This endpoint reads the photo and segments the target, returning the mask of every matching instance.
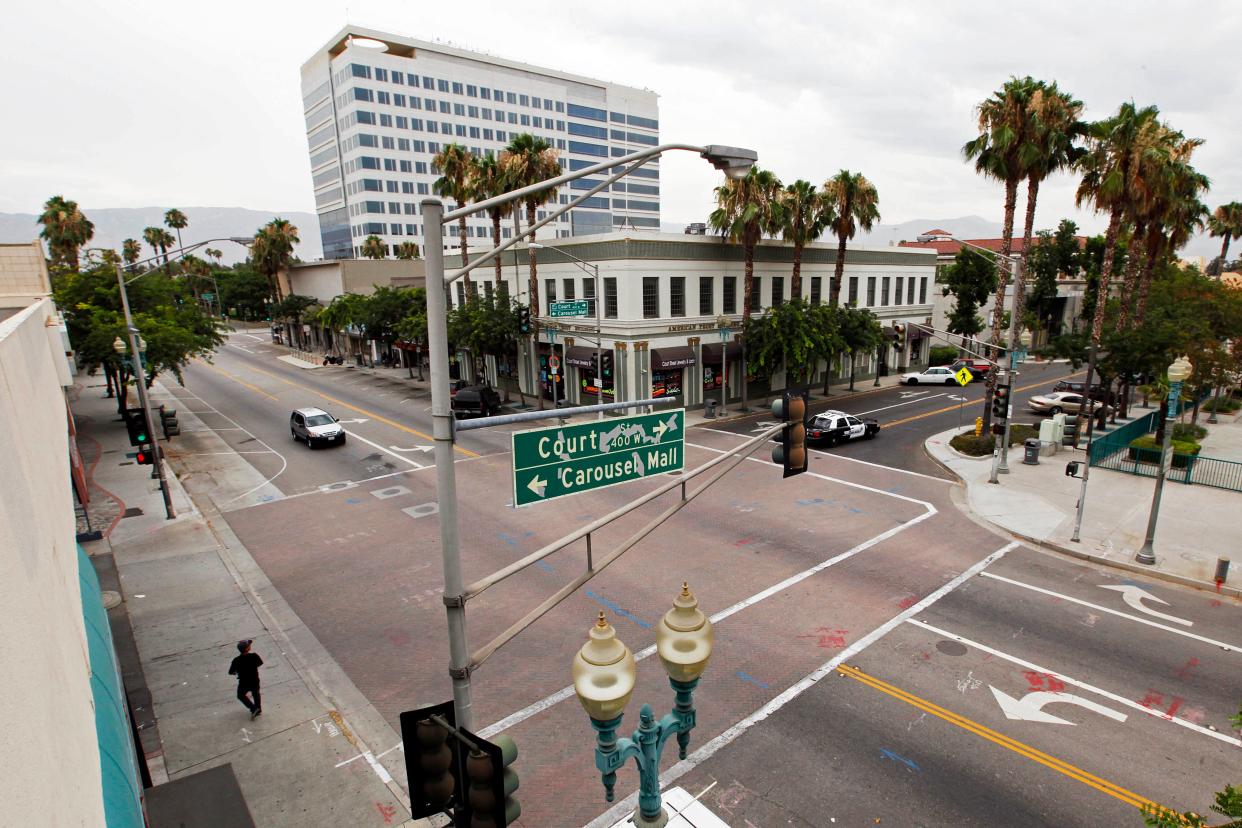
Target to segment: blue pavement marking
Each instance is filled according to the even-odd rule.
[[[628,619],[632,621],[642,629],[650,629],[652,624],[635,616],[612,601],[592,591],[587,591],[586,596],[600,603],[617,615]]]
[[[347,504],[354,505],[362,502],[362,500],[358,498],[351,497],[351,498],[346,499],[345,503]]]
[[[916,772],[922,773],[920,767],[912,760],[904,757],[886,748],[881,748],[880,753],[882,758],[889,759],[895,762],[901,763],[905,765]]]
[[[542,570],[549,573],[554,572],[553,567],[545,560],[536,561],[536,565]]]
[[[267,494],[269,495],[264,495],[260,497],[260,502],[270,502],[276,499],[274,495]]]
[[[743,671],[739,670],[736,674],[738,678],[744,681],[752,683],[763,689],[769,689],[769,684],[763,682]]]

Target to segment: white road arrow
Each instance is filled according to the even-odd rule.
[[[1132,608],[1141,612],[1175,623],[1188,627],[1193,626],[1193,622],[1182,618],[1170,615],[1151,609],[1144,604],[1144,599],[1149,599],[1164,606],[1169,603],[1137,585],[1099,585],[1105,589],[1120,592],[1125,603]]]
[[[537,475],[527,484],[527,488],[541,498],[545,496],[547,481],[542,479]]]
[[[408,448],[403,448],[390,445],[388,449],[398,452],[419,452],[428,453],[433,451],[433,446],[418,445]]]
[[[926,391],[908,391],[900,394],[900,399],[905,399],[920,396],[929,393]]]
[[[370,421],[366,418],[356,418],[358,419],[340,420],[337,422],[342,425],[347,424],[361,424]]]
[[[1021,720],[1045,723],[1075,725],[1076,723],[1045,712],[1041,708],[1050,703],[1068,703],[1075,704],[1119,722],[1124,722],[1128,716],[1089,700],[1069,693],[1044,691],[1031,692],[1019,700],[990,685],[988,686],[1007,718],[1014,720]]]
[[[954,401],[964,401],[968,398],[962,396],[954,395],[949,395],[947,399]]]

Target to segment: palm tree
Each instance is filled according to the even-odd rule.
[[[419,258],[419,249],[416,243],[409,241],[403,241],[398,247],[396,253],[397,258],[403,260],[411,260]]]
[[[481,201],[509,192],[512,188],[502,166],[493,155],[487,155],[476,160],[471,169],[471,177],[468,185],[472,200]],[[501,234],[501,220],[512,212],[512,202],[487,209],[492,222],[493,247],[499,246]],[[502,281],[502,266],[501,257],[497,256],[493,261],[497,290]]]
[[[364,241],[361,246],[361,254],[365,257],[375,260],[384,259],[388,254],[387,246],[379,236],[373,235],[369,235]]]
[[[164,224],[171,229],[176,230],[176,240],[178,249],[182,248],[183,246],[180,234],[180,230],[188,226],[188,219],[182,211],[176,208],[171,208],[164,213]]]
[[[256,232],[251,248],[251,260],[257,269],[267,277],[273,302],[278,302],[282,299],[278,276],[280,270],[287,267],[292,260],[294,245],[299,244],[298,228],[285,219],[277,217]]]
[[[801,264],[804,245],[813,242],[822,234],[832,214],[830,209],[826,210],[826,205],[821,195],[810,182],[799,179],[786,187],[780,194],[779,199],[782,215],[781,233],[784,239],[793,244],[793,264],[791,282],[791,300],[797,301],[802,297]]]
[[[1197,171],[1188,163],[1192,152],[1203,142],[1198,139],[1185,139],[1177,132],[1176,144],[1172,150],[1172,160],[1163,172],[1159,196],[1152,208],[1152,221],[1142,274],[1138,283],[1134,325],[1141,325],[1144,320],[1148,293],[1157,262],[1167,253],[1180,249],[1196,231],[1202,228],[1209,220],[1208,210],[1199,197],[1207,190],[1210,183],[1207,177]],[[1123,296],[1123,311],[1130,300],[1128,296]]]
[[[134,265],[141,257],[141,244],[136,239],[128,238],[123,241],[122,248],[122,255],[125,263],[130,266]]]
[[[155,254],[161,256],[166,270],[170,267],[167,252],[175,242],[174,237],[161,227],[146,227],[143,232],[143,238],[152,249]]]
[[[498,161],[504,177],[514,190],[533,185],[559,175],[561,171],[555,150],[544,139],[525,133],[513,138]],[[528,245],[529,279],[529,292],[528,303],[532,313],[532,339],[537,344],[539,332],[538,316],[539,300],[537,276],[536,250]],[[528,228],[536,223],[536,212],[538,207],[556,197],[556,188],[552,187],[533,192],[524,198]],[[543,394],[536,394],[540,409],[544,408]]]
[[[1213,212],[1208,223],[1209,232],[1210,236],[1223,238],[1222,247],[1216,275],[1223,273],[1231,240],[1242,238],[1242,202],[1235,201],[1217,207]]]
[[[48,199],[37,221],[44,226],[39,235],[48,243],[49,252],[53,265],[57,265],[76,271],[79,265],[78,250],[93,238],[94,226],[84,215],[76,202],[57,195]]]
[[[1032,161],[1026,165],[1027,199],[1022,250],[1024,259],[1030,246],[1039,188],[1043,180],[1055,172],[1069,168],[1084,151],[1075,143],[1085,135],[1086,125],[1081,119],[1083,104],[1068,93],[1060,90],[1055,81],[1048,85],[1037,81],[1029,105],[1033,121],[1033,133],[1031,142],[1038,152]],[[1012,318],[1021,320],[1025,298],[1024,268],[1018,267],[1015,280]]]
[[[1167,154],[1167,147],[1162,139],[1166,130],[1157,120],[1158,108],[1151,106],[1140,109],[1132,101],[1122,105],[1116,115],[1091,125],[1088,132],[1088,149],[1076,164],[1084,173],[1076,194],[1076,202],[1079,206],[1090,201],[1097,211],[1110,213],[1109,223],[1105,235],[1105,253],[1097,288],[1097,298],[1091,332],[1092,346],[1099,348],[1109,284],[1113,276],[1117,246],[1123,216],[1137,202],[1141,201],[1150,184],[1146,176]]]
[[[843,275],[847,241],[853,238],[859,228],[868,232],[880,218],[878,207],[878,193],[874,185],[860,173],[853,173],[844,169],[823,184],[822,195],[826,210],[831,214],[827,225],[839,239],[834,272],[830,292],[830,306],[838,307]]]
[[[217,269],[221,266],[223,252],[214,248],[207,248],[203,251],[206,256],[215,260]]]
[[[441,177],[433,183],[432,188],[435,193],[443,198],[451,199],[457,207],[464,205],[471,197],[469,184],[475,160],[466,146],[455,143],[446,144],[433,158],[433,167],[441,172]],[[468,264],[467,233],[467,219],[463,215],[459,220],[458,234],[463,268]],[[467,293],[471,291],[469,275],[463,278]]]

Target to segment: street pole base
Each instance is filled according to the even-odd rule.
[[[1003,464],[998,467],[998,474],[1009,474],[1010,470],[1006,464]]]
[[[1147,565],[1154,565],[1156,562],[1156,558],[1153,551],[1143,548],[1145,549],[1139,551],[1135,557],[1135,561],[1140,564]]]
[[[631,816],[631,824],[637,828],[664,828],[668,822],[668,816],[667,812],[662,805],[660,814],[653,820],[649,821],[644,818],[639,809],[636,809]]]

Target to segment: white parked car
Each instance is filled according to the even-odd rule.
[[[938,366],[927,368],[920,372],[911,372],[901,375],[901,383],[908,385],[928,384],[941,385],[958,385],[957,381],[952,370],[947,367]]]

